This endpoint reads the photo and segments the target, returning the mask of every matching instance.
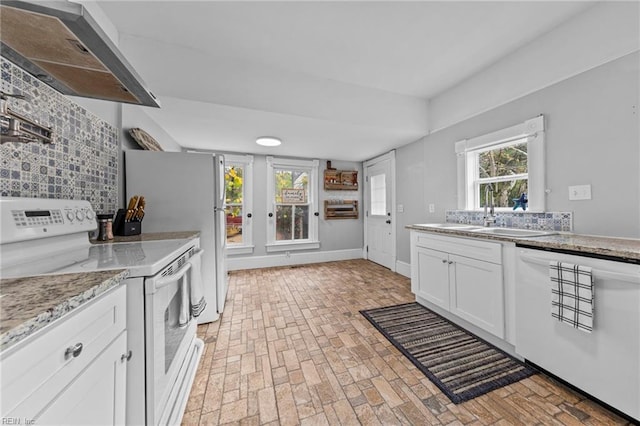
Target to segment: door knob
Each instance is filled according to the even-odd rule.
[[[268,213],[268,217],[273,217],[273,213]]]
[[[388,224],[391,224],[391,220],[386,220],[387,225]]]
[[[247,216],[249,218],[253,217],[252,216],[252,213],[248,213]]]

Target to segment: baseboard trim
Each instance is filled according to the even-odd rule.
[[[359,259],[363,259],[363,252],[361,248],[353,249],[313,252],[301,253],[290,253],[288,257],[285,253],[262,256],[246,256],[248,257],[235,256],[232,258],[227,258],[227,270],[231,271],[272,267],[297,265],[333,261]]]
[[[395,272],[404,276],[408,278],[411,278],[411,265],[408,263],[400,261],[396,261],[396,270]]]

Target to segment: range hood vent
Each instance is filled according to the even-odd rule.
[[[1,55],[65,95],[85,97],[155,107],[159,107],[159,103],[121,53],[82,5],[64,1],[49,1],[36,3],[3,0],[0,6],[0,27]]]

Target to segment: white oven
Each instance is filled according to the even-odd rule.
[[[159,273],[151,277],[145,278],[144,286],[145,296],[145,320],[147,399],[147,424],[176,424],[183,413],[190,388],[190,383],[180,379],[188,376],[186,369],[195,368],[188,360],[202,352],[202,341],[196,338],[196,322],[191,314],[190,299],[190,283],[194,280],[195,274],[200,274],[199,265],[199,257],[204,253],[202,249],[192,248]]]
[[[87,201],[19,198],[0,198],[0,217],[2,228],[0,239],[0,272],[3,278],[122,269],[128,269],[130,273],[125,282],[127,290],[127,338],[128,356],[127,369],[126,424],[131,425],[171,425],[180,423],[204,344],[196,335],[197,322],[191,311],[191,284],[201,278],[200,261],[203,252],[199,238],[159,240],[94,245],[89,242],[87,232],[96,228],[95,213]]]

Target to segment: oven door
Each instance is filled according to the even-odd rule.
[[[185,374],[184,363],[195,342],[197,324],[191,313],[189,283],[193,274],[201,274],[200,270],[196,270],[191,262],[196,256],[201,256],[202,250],[198,250],[187,260],[188,252],[159,274],[145,279],[145,320],[146,360],[146,412],[148,425],[163,424],[168,417],[172,416],[172,411],[181,405],[177,398],[183,393],[174,388],[181,386],[184,381],[181,375]]]

